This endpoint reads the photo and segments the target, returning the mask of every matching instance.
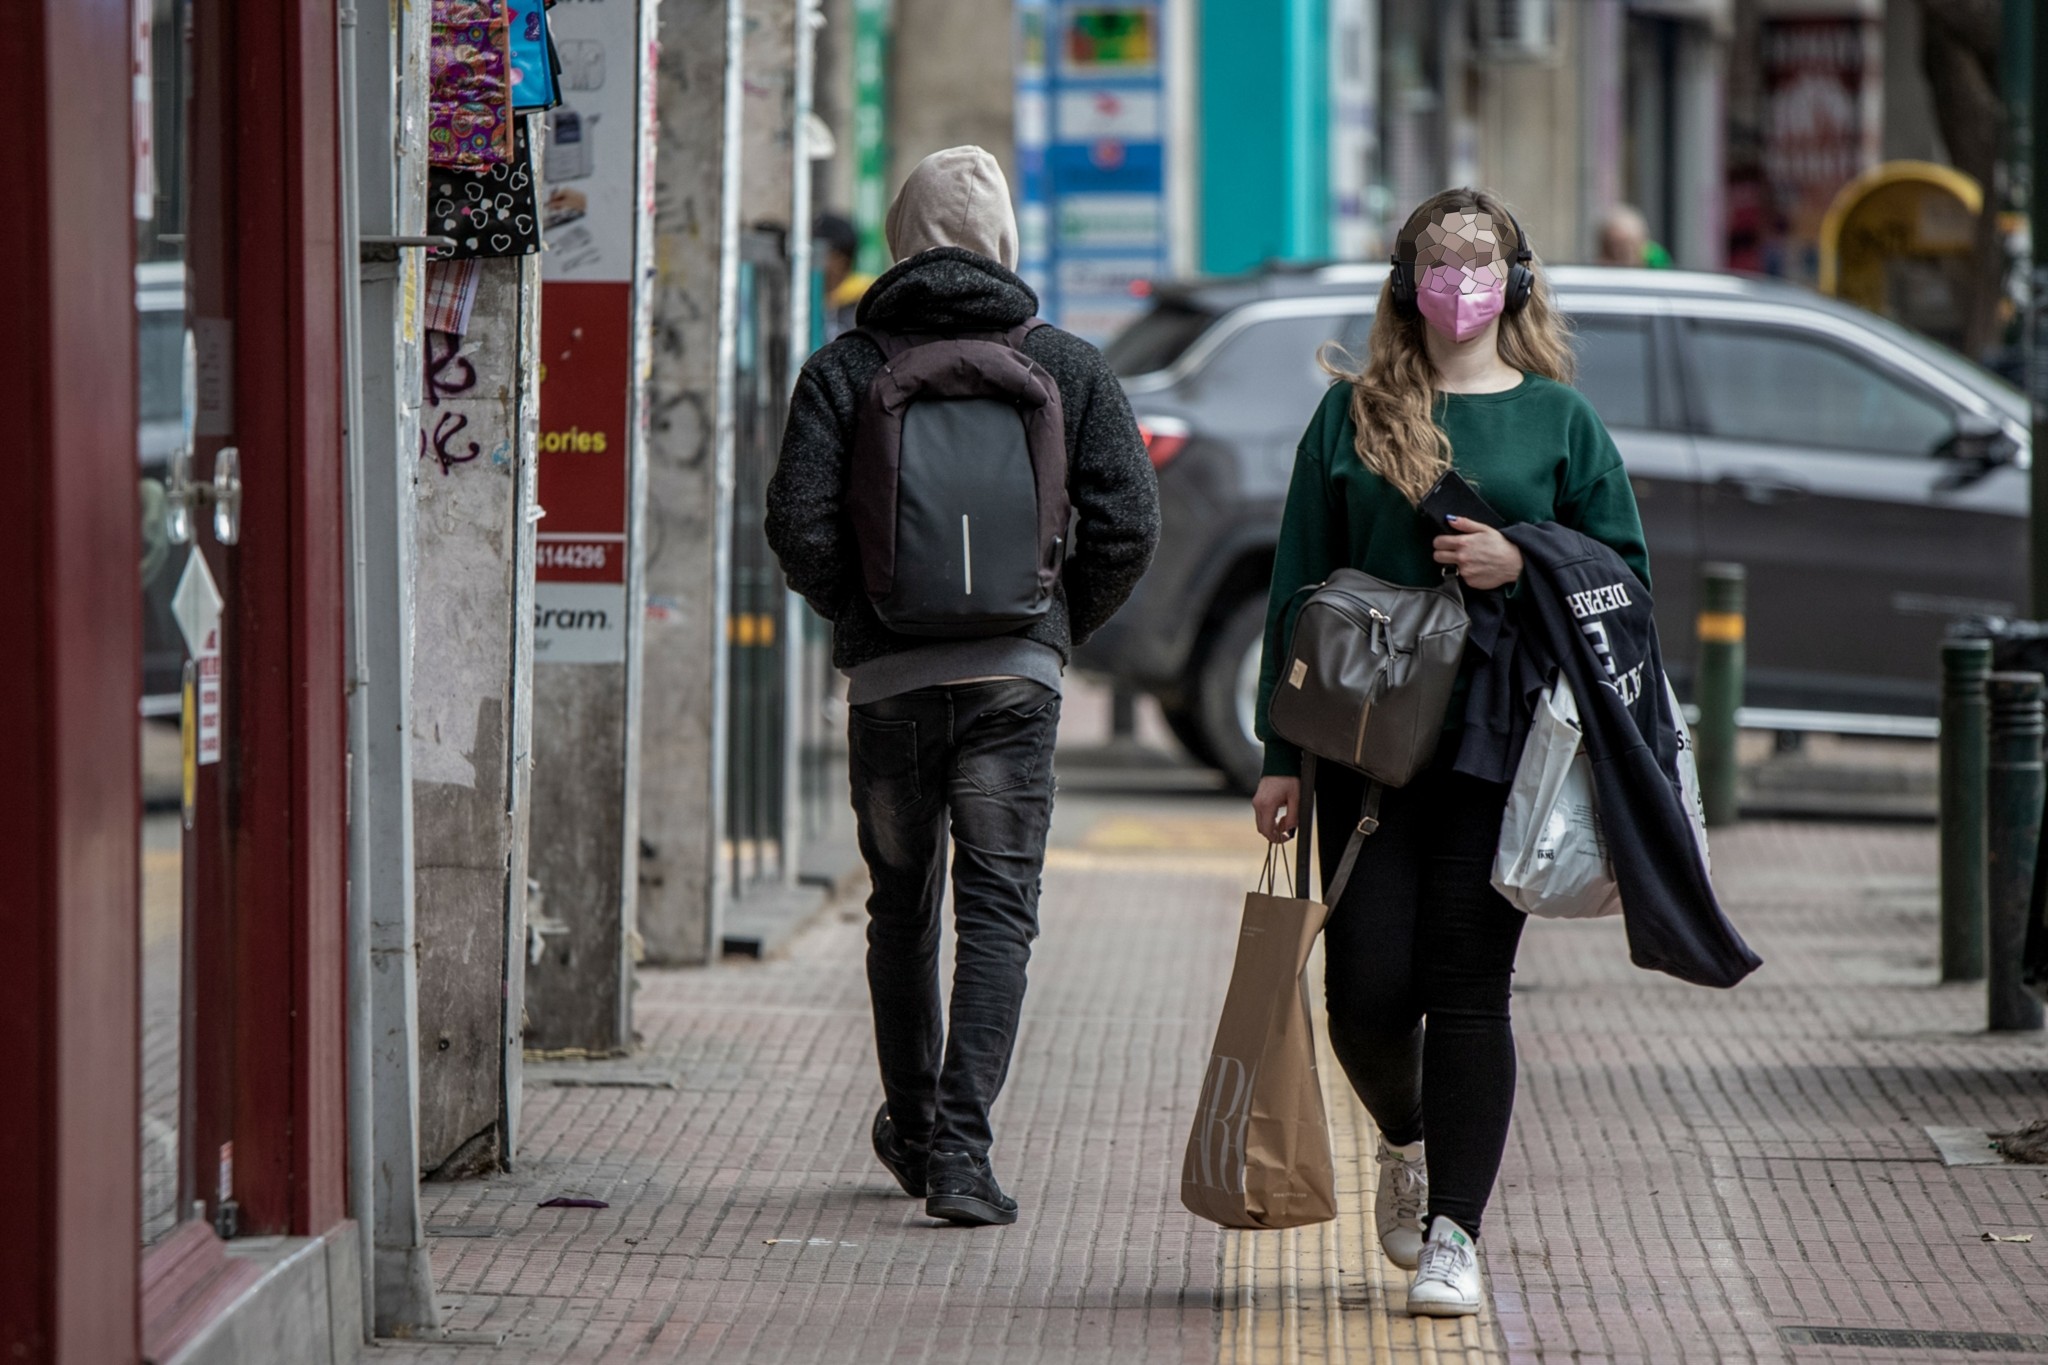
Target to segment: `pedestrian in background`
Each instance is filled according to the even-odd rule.
[[[1052,757],[1067,655],[1121,607],[1151,560],[1160,524],[1153,470],[1120,384],[1093,345],[1034,319],[1039,300],[1015,272],[1018,232],[1006,181],[993,156],[965,146],[931,155],[907,179],[885,222],[896,263],[860,300],[854,329],[823,348],[802,368],[768,499],[766,531],[791,586],[833,624],[833,661],[849,678],[851,787],[861,849],[871,875],[867,966],[884,1098],[870,1131],[878,1159],[931,1216],[965,1224],[1012,1224],[1019,1212],[992,1172],[990,1109],[1005,1081],[1020,1017],[1054,793]],[[961,603],[987,600],[995,589],[982,565],[1005,544],[1030,543],[1039,524],[1029,474],[1016,504],[971,530],[966,514],[915,524],[892,515],[879,530],[860,509],[875,477],[899,479],[890,505],[929,506],[940,494],[920,487],[912,443],[957,432],[930,472],[942,480],[970,478],[992,443],[1015,438],[1015,411],[954,400],[921,404],[882,437],[880,406],[907,381],[917,349],[951,340],[997,341],[1005,351],[952,346],[958,372],[999,359],[1047,415],[1045,437],[1064,442],[1065,487],[1049,542],[1054,588],[1041,616],[1013,630],[958,639],[894,630],[880,615],[871,575],[875,539],[956,533],[959,556],[933,568],[966,573]],[[937,965],[950,832],[957,957],[949,1020],[942,1019]],[[877,439],[893,442],[893,465],[852,469]]]
[[[1672,264],[1670,252],[1651,238],[1646,218],[1633,205],[1615,204],[1602,218],[1598,232],[1598,264],[1605,266],[1642,267],[1668,269]]]
[[[1573,387],[1570,342],[1525,235],[1493,194],[1461,188],[1431,197],[1406,220],[1360,368],[1329,364],[1337,377],[1299,443],[1276,554],[1256,712],[1266,768],[1253,802],[1258,829],[1274,843],[1293,836],[1301,804],[1299,750],[1274,736],[1267,715],[1286,652],[1289,603],[1345,565],[1397,584],[1428,587],[1455,570],[1469,593],[1510,589],[1524,570],[1520,551],[1499,531],[1467,520],[1434,527],[1416,503],[1452,467],[1508,522],[1559,522],[1613,548],[1646,585],[1649,563],[1632,489],[1615,447],[1589,403]],[[1517,1066],[1509,1014],[1510,982],[1524,919],[1489,883],[1509,788],[1453,771],[1474,659],[1467,656],[1433,766],[1404,788],[1384,791],[1378,824],[1327,922],[1325,952],[1330,1041],[1346,1075],[1379,1128],[1377,1223],[1385,1255],[1414,1274],[1407,1303],[1411,1313],[1448,1316],[1477,1313],[1482,1289],[1474,1246],[1506,1143]],[[1320,763],[1316,777],[1325,886],[1363,808],[1365,780],[1334,763]]]
[[[823,246],[822,269],[825,298],[822,341],[828,341],[853,327],[858,304],[874,281],[874,277],[857,270],[858,234],[854,224],[841,214],[824,213],[816,219],[814,236]]]

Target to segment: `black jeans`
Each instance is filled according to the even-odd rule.
[[[1354,873],[1326,926],[1326,985],[1332,1046],[1354,1089],[1390,1143],[1405,1144],[1428,1135],[1429,1213],[1449,1217],[1476,1238],[1504,1153],[1516,1082],[1516,1058],[1510,1019],[1510,983],[1525,916],[1491,888],[1490,877],[1508,789],[1436,767],[1402,788],[1383,792],[1379,831],[1366,841]],[[1357,821],[1364,792],[1363,778],[1333,765],[1318,765],[1317,800],[1322,875],[1327,882]]]
[[[908,1143],[986,1155],[992,1142],[988,1113],[1006,1078],[1022,1006],[1053,799],[1052,752],[1061,707],[1058,693],[1026,679],[927,688],[851,708],[851,786],[861,850],[871,873],[867,967],[885,1098],[898,1132]],[[938,966],[949,815],[954,853],[955,970],[949,1028],[941,1018]]]

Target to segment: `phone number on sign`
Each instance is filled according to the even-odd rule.
[[[538,547],[538,565],[543,568],[599,570],[607,567],[611,548],[608,544],[587,542],[577,543],[541,542]]]

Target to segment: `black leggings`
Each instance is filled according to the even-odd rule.
[[[1326,986],[1332,1046],[1354,1089],[1390,1143],[1403,1145],[1428,1135],[1429,1214],[1448,1216],[1476,1238],[1505,1148],[1516,1082],[1516,1058],[1510,1020],[1510,980],[1525,916],[1490,887],[1490,876],[1508,789],[1436,767],[1402,788],[1383,791],[1378,832],[1367,839],[1351,879],[1326,928]],[[1327,883],[1358,819],[1365,787],[1358,774],[1319,764],[1316,789],[1322,876]]]

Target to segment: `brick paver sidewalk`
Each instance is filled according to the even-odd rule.
[[[1559,1360],[1956,1360],[1953,1352],[1863,1343],[1848,1349],[1807,1344],[1798,1328],[2014,1333],[2034,1340],[1969,1343],[2048,1358],[2048,1167],[1943,1167],[1924,1125],[2008,1128],[2048,1112],[2048,1047],[2039,1035],[1987,1036],[1982,986],[1937,986],[1935,839],[1931,829],[1765,824],[1742,827],[1715,840],[1716,885],[1767,965],[1734,992],[1703,991],[1627,967],[1616,924],[1532,923],[1521,958],[1515,1007],[1522,1073],[1515,1128],[1484,1251],[1502,1327],[1514,1357]],[[2032,1242],[1986,1243],[1985,1234],[2034,1237]]]
[[[1179,1361],[1477,1359],[1953,1359],[1951,1355],[1790,1344],[1780,1329],[1882,1328],[2048,1334],[2048,1179],[2027,1169],[1942,1167],[1922,1124],[2001,1126],[2048,1111],[2041,1043],[1981,1036],[1981,991],[1933,986],[1932,835],[1920,830],[1753,825],[1716,841],[1723,894],[1770,963],[1736,993],[1705,992],[1628,968],[1615,924],[1530,926],[1517,984],[1523,1085],[1507,1167],[1483,1247],[1495,1302],[1488,1322],[1415,1326],[1398,1314],[1401,1278],[1378,1257],[1366,1218],[1371,1126],[1342,1093],[1332,1097],[1346,1215],[1334,1226],[1285,1234],[1224,1234],[1185,1215],[1175,1198],[1180,1149],[1228,968],[1249,846],[1238,807],[1180,808],[1100,822],[1082,847],[1055,851],[1023,1040],[998,1120],[998,1169],[1025,1209],[1014,1230],[938,1229],[873,1164],[865,1134],[877,1097],[855,918],[835,916],[777,961],[647,976],[641,996],[642,1055],[591,1075],[626,1085],[530,1085],[520,1171],[428,1190],[438,1280],[456,1333],[496,1344],[402,1347],[432,1361]],[[556,1193],[607,1199],[604,1211],[535,1208]],[[2040,1242],[1984,1243],[1985,1230]]]
[[[879,1095],[862,972],[863,926],[850,913],[810,930],[782,961],[645,975],[639,1006],[646,1046],[634,1069],[673,1077],[675,1088],[529,1086],[522,1169],[496,1179],[428,1188],[432,1229],[488,1235],[436,1239],[436,1272],[453,1330],[506,1334],[499,1350],[432,1348],[430,1359],[453,1361],[1164,1361],[1211,1362],[1216,1351],[1219,1234],[1177,1208],[1178,1161],[1233,945],[1239,893],[1209,872],[1179,872],[1155,858],[1148,874],[1056,870],[1050,874],[1025,1029],[998,1119],[997,1172],[1023,1204],[1023,1221],[1008,1230],[957,1230],[933,1224],[875,1163],[866,1135]],[[603,1211],[536,1209],[536,1203],[560,1192],[609,1200]]]

